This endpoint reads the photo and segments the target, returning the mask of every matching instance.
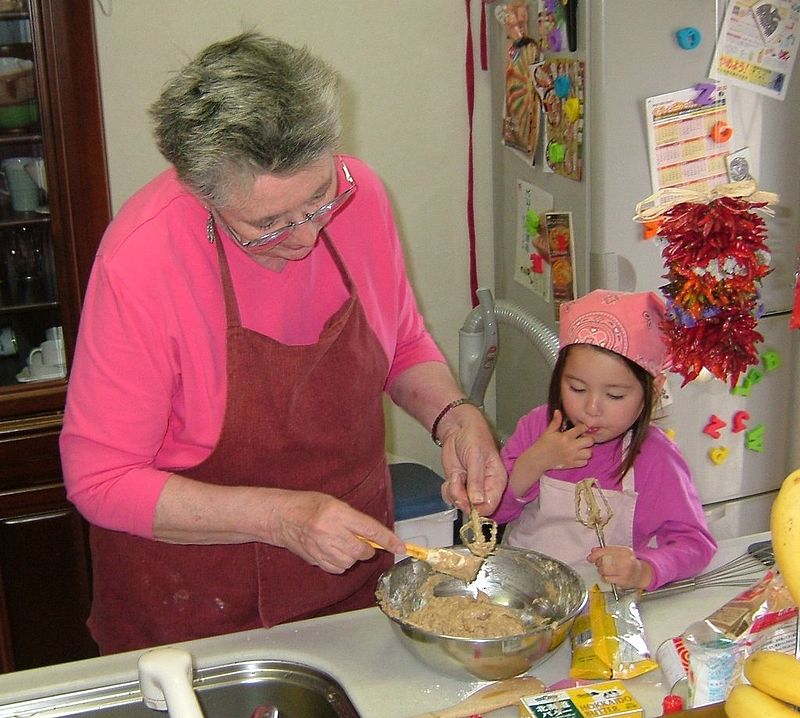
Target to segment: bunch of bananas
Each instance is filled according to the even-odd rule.
[[[800,661],[791,655],[774,651],[761,650],[754,653],[745,660],[744,673],[751,685],[737,684],[730,692],[725,704],[725,711],[728,718],[799,718],[795,706],[800,705]]]
[[[725,703],[725,711],[728,718],[798,718],[797,708],[800,704],[800,661],[795,656],[774,651],[760,650],[748,657],[744,664],[744,674],[750,684],[738,684],[731,690]],[[795,603],[800,607],[800,468],[786,477],[772,506],[771,525],[772,542],[776,563],[786,586]]]

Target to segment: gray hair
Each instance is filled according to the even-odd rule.
[[[167,84],[150,109],[157,145],[163,156],[174,166],[181,181],[202,200],[212,205],[226,206],[233,190],[249,189],[256,175],[264,173],[292,174],[335,150],[341,132],[338,74],[307,50],[251,31],[209,46],[181,69]]]

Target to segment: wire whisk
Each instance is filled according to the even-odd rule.
[[[774,564],[774,557],[771,541],[765,541],[751,546],[747,552],[711,570],[692,578],[672,582],[652,591],[643,592],[641,599],[656,597],[708,587],[729,586],[750,586],[763,577],[766,570]]]

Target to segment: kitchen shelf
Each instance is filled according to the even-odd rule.
[[[42,143],[42,135],[38,133],[23,132],[17,133],[7,130],[0,130],[0,146],[7,145],[15,145],[28,143],[33,144]]]
[[[0,315],[21,312],[29,312],[38,311],[44,309],[58,309],[59,303],[55,301],[50,302],[44,302],[20,305],[15,305],[4,307],[0,307]]]
[[[49,213],[30,212],[20,213],[10,212],[5,215],[0,214],[0,230],[7,228],[27,226],[41,224],[47,224],[51,221]]]

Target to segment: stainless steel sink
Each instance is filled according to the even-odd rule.
[[[250,660],[194,670],[193,685],[206,718],[250,718],[255,708],[266,703],[274,705],[279,710],[279,718],[361,718],[340,684],[326,673],[305,665],[277,660]],[[0,718],[51,718],[80,715],[86,718],[153,718],[167,713],[149,709],[143,704],[138,679],[129,682],[57,695],[0,706]]]

